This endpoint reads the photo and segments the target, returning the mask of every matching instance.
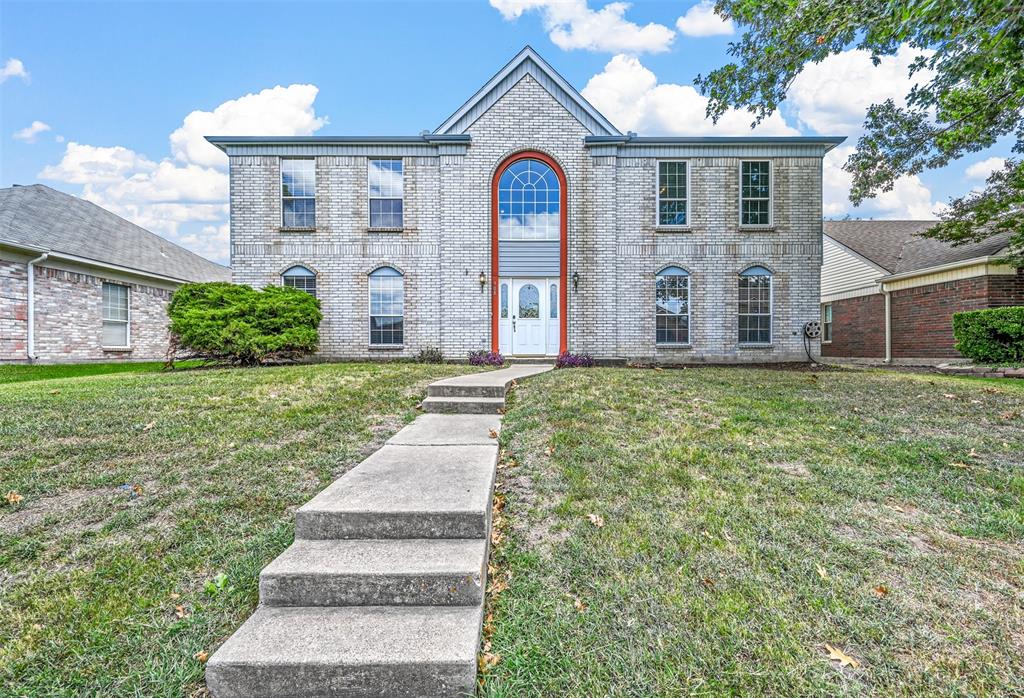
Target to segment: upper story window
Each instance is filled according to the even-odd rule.
[[[370,306],[369,319],[370,344],[375,346],[402,345],[404,340],[404,279],[401,273],[392,267],[381,267],[372,272],[369,277]]]
[[[498,182],[498,228],[499,240],[559,240],[561,227],[560,205],[560,181],[554,169],[538,159],[524,158],[511,163],[502,173]]]
[[[738,326],[739,330],[738,341],[742,344],[769,344],[772,340],[772,273],[759,265],[748,269],[740,273],[738,291]]]
[[[281,183],[283,224],[284,228],[315,228],[315,159],[281,159]]]
[[[827,343],[832,341],[832,322],[833,308],[832,304],[825,304],[822,308],[821,330],[822,329],[821,341]]]
[[[689,276],[686,270],[673,266],[664,269],[656,274],[655,297],[656,344],[689,344]]]
[[[316,279],[315,273],[305,267],[300,265],[296,265],[285,271],[282,275],[283,286],[289,287],[304,291],[315,297],[317,296]]]
[[[403,228],[403,207],[404,185],[403,161],[399,159],[370,159],[368,166],[368,183],[370,216],[369,227],[374,228]]]
[[[741,166],[740,197],[740,226],[771,226],[771,161],[742,161]]]
[[[103,305],[102,326],[102,347],[129,347],[129,286],[104,282],[102,286]]]
[[[657,225],[662,226],[686,226],[688,222],[688,163],[684,161],[659,161],[658,166],[658,202]]]

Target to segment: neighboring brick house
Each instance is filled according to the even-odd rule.
[[[821,346],[822,356],[922,364],[937,363],[961,356],[955,349],[951,318],[954,312],[1012,305],[1024,305],[1024,272],[997,262],[1007,247],[1009,234],[998,235],[981,242],[955,247],[940,241],[919,236],[936,221],[845,220],[824,222],[824,261],[821,272],[823,337]]]
[[[72,362],[98,360],[159,359],[165,356],[168,344],[166,306],[173,291],[185,281],[230,281],[230,271],[82,199],[37,184],[0,189],[0,362]]]
[[[528,46],[434,131],[411,137],[209,137],[209,141],[227,153],[230,162],[231,260],[234,281],[260,287],[273,284],[299,285],[322,300],[321,353],[325,358],[412,356],[426,347],[440,348],[448,358],[464,358],[470,350],[494,349],[513,356],[552,356],[564,350],[589,352],[599,358],[683,362],[785,361],[806,359],[802,326],[818,318],[821,248],[821,159],[842,137],[642,137],[621,133]]]

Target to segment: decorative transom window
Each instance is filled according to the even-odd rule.
[[[688,200],[687,161],[660,161],[658,165],[658,225],[665,226],[685,226],[688,222]]]
[[[403,161],[399,159],[370,159],[368,166],[368,179],[370,222],[370,228],[403,228],[403,208],[404,184]]]
[[[833,308],[832,304],[825,304],[822,308],[822,319],[821,323],[822,333],[822,342],[832,342],[832,318]]]
[[[102,286],[103,305],[102,338],[102,346],[109,347],[129,347],[129,286],[104,282]]]
[[[558,240],[560,236],[560,182],[554,170],[542,161],[528,158],[515,161],[504,170],[498,182],[498,227],[499,239],[510,240]]]
[[[369,319],[370,344],[379,346],[402,345],[404,340],[404,279],[401,273],[390,267],[381,267],[372,272],[369,277],[370,306]]]
[[[745,344],[769,344],[772,340],[772,273],[759,265],[748,269],[740,274],[738,290],[738,322],[739,331],[738,342]]]
[[[769,161],[742,161],[741,166],[741,176],[740,223],[744,226],[769,226],[771,222],[771,196],[770,187],[771,167]]]
[[[315,297],[317,296],[316,277],[315,273],[303,266],[298,265],[290,268],[282,274],[283,285],[287,287],[293,288],[304,291]]]
[[[656,274],[655,297],[656,343],[661,344],[689,344],[689,274],[679,267],[672,266],[664,269]]]
[[[281,159],[281,181],[283,226],[287,228],[315,228],[315,159]]]

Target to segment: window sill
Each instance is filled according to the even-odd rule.
[[[758,232],[775,232],[775,226],[773,225],[762,226],[746,225],[742,225],[737,228],[739,232],[755,233]]]
[[[370,227],[366,228],[366,233],[400,233],[405,232],[406,229],[403,227]]]
[[[688,225],[677,226],[667,225],[655,225],[655,233],[692,233],[693,231],[692,227]]]
[[[404,344],[384,345],[377,345],[369,344],[368,349],[372,351],[399,351],[404,350]]]
[[[762,349],[773,348],[774,344],[770,342],[768,343],[739,343],[736,347],[740,350],[744,350],[749,349],[753,350]]]
[[[690,343],[656,343],[656,349],[692,349],[692,344]]]
[[[316,227],[290,227],[280,226],[278,229],[279,232],[286,233],[307,233],[316,232]]]
[[[132,348],[130,346],[120,347],[105,346],[101,347],[102,352],[113,353],[128,353],[132,352]]]

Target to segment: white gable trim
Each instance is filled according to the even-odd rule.
[[[607,119],[530,47],[526,46],[463,105],[433,132],[438,135],[456,134],[463,133],[485,112],[524,77],[529,74],[594,135],[622,135]]]

